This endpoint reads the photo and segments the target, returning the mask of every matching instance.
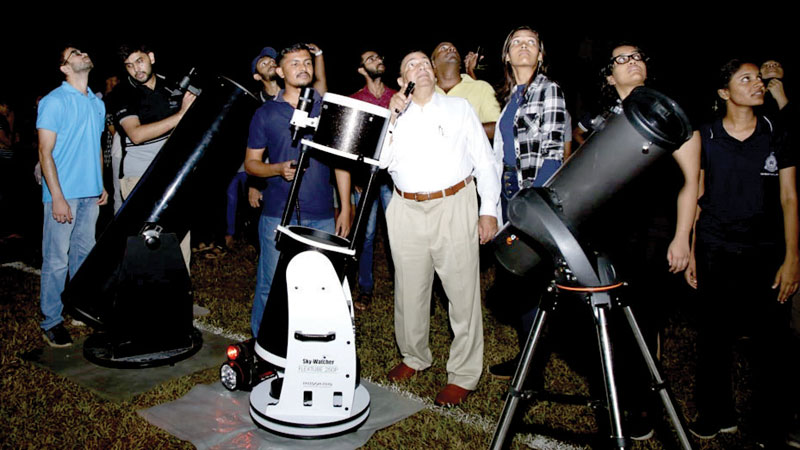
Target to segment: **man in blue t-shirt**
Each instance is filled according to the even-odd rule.
[[[267,184],[263,194],[264,205],[259,225],[260,254],[251,321],[252,335],[257,336],[280,252],[276,249],[275,230],[280,223],[292,181],[296,175],[299,152],[299,143],[293,143],[289,123],[297,105],[301,89],[312,84],[314,77],[314,62],[309,47],[303,44],[296,44],[282,50],[278,56],[277,74],[284,80],[285,89],[278,94],[274,101],[266,102],[256,111],[250,125],[245,164],[246,172],[251,175],[266,178]],[[335,168],[335,178],[342,207],[338,219],[334,220],[333,193],[331,182],[331,169],[312,155],[304,172],[298,199],[298,213],[292,215],[295,224],[299,215],[301,225],[347,237],[350,226],[350,174],[346,171]],[[321,99],[315,91],[312,117],[320,115]],[[268,158],[266,163],[263,157],[266,150]]]
[[[43,230],[41,284],[41,309],[46,319],[41,323],[45,339],[53,347],[66,347],[73,343],[63,324],[61,294],[65,286],[67,269],[72,277],[95,244],[95,227],[100,205],[107,203],[107,195],[102,182],[102,152],[100,139],[105,123],[105,106],[88,87],[88,77],[93,65],[89,55],[73,47],[67,47],[60,54],[60,69],[67,79],[39,102],[37,123],[39,146],[38,150],[43,178],[44,225]]]

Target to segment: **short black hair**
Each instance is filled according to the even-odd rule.
[[[358,55],[358,63],[357,67],[362,67],[364,66],[363,55],[368,52],[373,51],[377,53],[379,53],[375,50],[369,49],[363,49]]]
[[[310,54],[311,52],[310,48],[304,43],[297,43],[282,49],[279,53],[278,58],[276,62],[279,66],[286,54],[292,53],[303,50],[308,51]]]
[[[450,41],[442,41],[438,43],[437,43],[433,49],[429,55],[428,53],[428,55],[432,62],[434,58],[434,56],[440,45],[446,43],[451,44],[455,48],[454,42]],[[461,55],[459,52],[459,57],[461,57]]]
[[[68,54],[65,58],[65,53],[67,49],[72,48],[76,48],[75,46],[70,43],[61,46],[60,49],[58,56],[58,62],[59,60],[58,66],[60,67],[64,65],[69,57],[69,55]]]
[[[127,60],[130,55],[137,52],[148,53],[152,52],[152,49],[145,44],[141,43],[139,44],[124,44],[120,46],[117,53],[123,63]]]

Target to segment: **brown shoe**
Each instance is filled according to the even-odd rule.
[[[417,371],[414,369],[401,362],[392,369],[387,375],[388,381],[395,382],[405,380],[415,375]]]
[[[471,392],[454,384],[447,384],[437,395],[434,403],[438,406],[455,406],[461,404]]]
[[[354,308],[359,311],[363,311],[367,310],[372,301],[373,296],[371,293],[367,294],[368,293],[361,293],[356,301],[354,301]]]

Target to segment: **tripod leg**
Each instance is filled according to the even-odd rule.
[[[660,397],[674,428],[678,435],[680,443],[683,449],[691,449],[691,445],[680,418],[674,405],[670,397],[665,383],[659,373],[655,362],[646,344],[645,340],[632,311],[630,306],[625,306],[623,309],[628,322],[639,347],[641,353],[647,365],[650,372],[654,387],[658,392]]]
[[[524,381],[526,380],[536,346],[541,336],[547,314],[546,308],[540,305],[532,327],[530,331],[516,371],[505,402],[490,448],[496,450],[500,450],[503,446],[511,425],[515,411],[519,402],[523,388]]]
[[[609,328],[606,316],[607,306],[594,306],[596,317],[596,326],[602,366],[604,375],[609,415],[611,426],[613,447],[622,449],[626,447],[625,440],[622,429],[622,418],[614,373],[611,345],[610,343]],[[594,294],[597,295],[608,295],[606,294]]]

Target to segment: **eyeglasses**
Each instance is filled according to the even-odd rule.
[[[611,58],[614,63],[621,65],[628,63],[630,60],[637,61],[637,62],[646,60],[644,53],[640,52],[636,52],[629,54],[621,54]]]
[[[384,60],[384,57],[376,54],[377,55],[372,55],[370,56],[365,59],[363,64],[372,63],[379,60],[382,61]]]
[[[69,53],[64,60],[61,65],[62,66],[66,65],[71,57],[75,55],[80,56],[84,54],[85,53],[80,50],[76,49],[72,49]]]

